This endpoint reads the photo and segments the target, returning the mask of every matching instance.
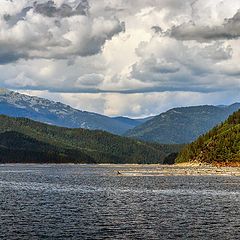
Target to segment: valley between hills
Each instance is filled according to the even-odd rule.
[[[240,160],[240,104],[236,103],[228,106],[197,106],[171,109],[157,116],[153,116],[141,119],[132,119],[124,117],[117,117],[113,118],[72,108],[64,104],[22,94],[4,89],[0,90],[0,163],[71,163],[106,164],[110,163],[121,164],[163,164],[186,163],[211,164],[219,167],[228,166],[239,166]],[[185,172],[191,174],[197,172],[193,169]],[[205,174],[212,171],[204,170]]]

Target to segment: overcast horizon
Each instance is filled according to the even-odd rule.
[[[17,0],[2,0],[0,4],[0,24],[1,28],[0,37],[0,87],[11,89],[27,94],[34,95],[65,103],[82,110],[90,111],[112,116],[142,117],[151,115],[155,115],[174,107],[197,105],[227,105],[240,101],[239,93],[240,89],[240,1],[234,0],[225,1],[219,0],[187,0],[183,2],[178,0],[57,0],[53,1]]]

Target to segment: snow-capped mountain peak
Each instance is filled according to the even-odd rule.
[[[32,119],[38,121],[54,125],[73,128],[77,128],[96,129],[103,130],[118,134],[122,134],[132,126],[127,125],[112,118],[94,113],[79,110],[71,107],[62,103],[52,101],[42,98],[27,95],[5,89],[0,89],[0,114],[3,114],[15,117],[24,117]]]

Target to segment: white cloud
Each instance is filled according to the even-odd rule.
[[[63,5],[59,8],[51,1],[40,4],[34,3],[30,6],[26,0],[25,4],[20,12],[12,15],[11,11],[7,12],[4,8],[0,10],[0,43],[1,47],[0,54],[0,64],[7,63],[21,59],[27,59],[44,58],[67,59],[73,56],[90,56],[100,53],[106,41],[111,39],[114,35],[118,34],[124,30],[124,23],[115,17],[108,17],[100,16],[96,17],[81,11],[87,11],[81,1],[74,10],[68,5]],[[7,2],[6,0],[5,4],[13,7],[16,5],[16,1]]]
[[[39,0],[34,6],[34,0],[2,0],[0,4],[0,87],[33,91],[39,90],[38,94],[62,100],[79,108],[114,115],[120,115],[141,116],[155,113],[176,105],[211,103],[227,103],[238,100],[236,92],[240,90],[240,83],[239,16],[240,2],[235,0],[224,1],[220,0],[188,0],[184,1],[174,0],[63,0],[55,0],[50,10],[46,0]]]
[[[187,92],[142,93],[128,94],[114,94],[110,93],[106,94],[100,93],[95,94],[83,93],[50,93],[46,91],[20,91],[23,93],[42,97],[63,102],[79,109],[102,114],[113,116],[145,117],[151,115],[155,115],[165,111],[171,108],[185,106],[203,105],[208,104],[218,105],[223,104],[230,104],[239,100],[239,91],[226,91],[219,93],[209,93]]]

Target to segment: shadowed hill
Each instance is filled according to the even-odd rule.
[[[13,118],[2,115],[0,115],[0,143],[2,151],[7,149],[9,152],[14,151],[25,151],[25,155],[28,153],[44,154],[49,153],[56,155],[55,160],[59,156],[64,156],[64,162],[66,162],[69,156],[69,162],[116,163],[163,163],[166,156],[174,152],[178,152],[182,146],[172,145],[151,144],[115,135],[101,131],[92,131],[85,129],[71,129],[48,125],[23,118]],[[56,162],[61,162],[60,160]]]

